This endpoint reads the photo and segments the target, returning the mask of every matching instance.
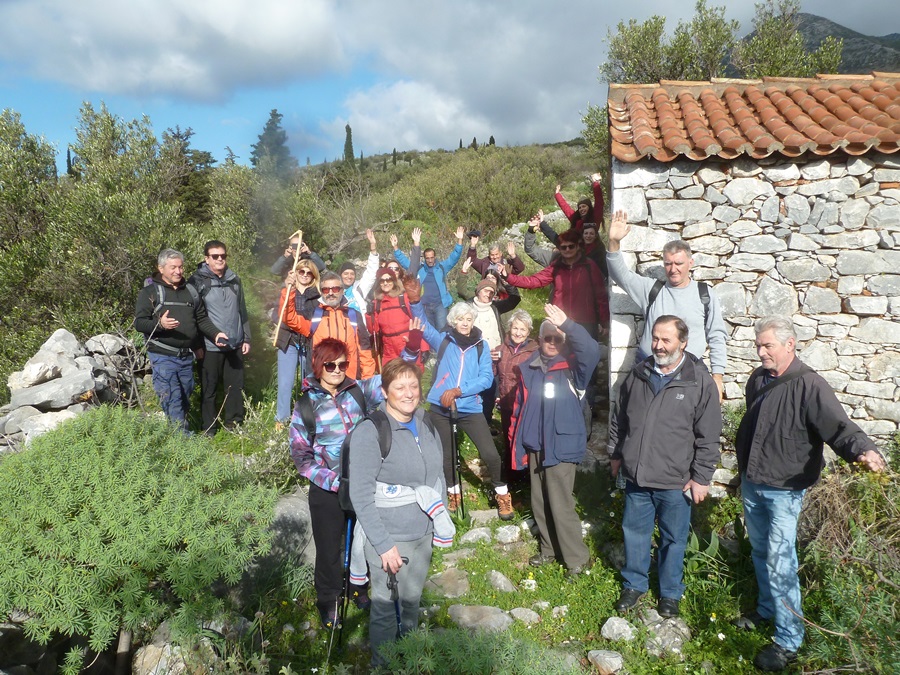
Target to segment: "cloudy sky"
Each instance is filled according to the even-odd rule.
[[[157,134],[175,125],[195,130],[193,145],[223,160],[227,145],[245,162],[273,107],[282,112],[291,150],[300,162],[317,162],[342,156],[345,123],[351,123],[355,150],[370,155],[391,150],[453,148],[476,137],[480,143],[492,135],[501,146],[567,140],[581,133],[580,112],[605,100],[606,88],[598,82],[598,65],[605,59],[607,30],[623,20],[666,14],[669,29],[693,14],[693,0],[602,2],[595,0],[451,0],[440,3],[423,0],[0,0],[0,107],[19,111],[29,133],[41,135],[58,146],[63,160],[83,101],[106,103],[111,112],[127,120],[148,115]],[[803,8],[871,36],[900,32],[900,9],[896,0],[804,0]],[[752,1],[711,0],[710,4],[728,4],[728,17],[741,21],[742,33],[751,31]]]

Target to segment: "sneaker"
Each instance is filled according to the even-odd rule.
[[[659,598],[657,612],[658,610],[659,615],[665,618],[670,618],[679,616],[679,601],[672,598],[663,598]]]
[[[460,493],[448,493],[448,504],[447,509],[452,512],[457,512],[460,507],[462,498]]]
[[[511,495],[508,493],[503,495],[496,494],[496,499],[499,518],[503,521],[509,521],[513,519],[514,513]]]
[[[351,584],[350,588],[351,598],[356,607],[361,610],[366,611],[370,609],[371,605],[371,600],[368,594],[366,586],[360,586]]]
[[[540,553],[529,558],[528,564],[533,567],[539,567],[544,565],[548,563],[555,562],[555,557],[551,555],[544,555]]]
[[[752,631],[757,629],[762,625],[770,623],[770,619],[761,616],[756,609],[741,616],[734,620],[733,625],[743,630]]]
[[[786,649],[777,643],[773,642],[759,652],[754,660],[754,665],[761,670],[771,672],[784,670],[788,665],[797,659],[797,652]]]
[[[623,612],[635,606],[639,600],[643,597],[644,593],[631,588],[623,588],[619,598],[615,604],[616,611]]]

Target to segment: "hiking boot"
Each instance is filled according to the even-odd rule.
[[[551,555],[544,555],[540,553],[529,558],[528,564],[533,567],[539,567],[544,565],[548,563],[555,562],[555,556]]]
[[[759,652],[754,660],[754,665],[761,670],[771,672],[784,670],[788,665],[797,659],[797,652],[786,649],[777,643],[773,642]]]
[[[756,609],[741,616],[734,620],[733,625],[743,630],[751,631],[755,630],[764,624],[768,624],[771,620],[761,616]]]
[[[364,611],[368,611],[371,606],[371,600],[367,591],[367,586],[363,586],[352,584],[350,586],[350,597],[357,608]]]
[[[657,610],[660,616],[666,618],[679,617],[679,601],[672,598],[660,598],[658,602],[658,606]]]
[[[623,588],[619,598],[615,604],[616,611],[623,612],[634,607],[644,594],[641,592],[634,589],[627,588]]]
[[[448,504],[447,509],[451,512],[457,512],[460,507],[462,499],[461,493],[448,493]]]
[[[334,627],[340,627],[340,623],[335,606],[327,607],[317,606],[317,607],[323,627],[330,630]]]
[[[496,494],[496,499],[499,519],[503,521],[509,521],[513,519],[514,515],[511,494],[507,493],[508,494]]]

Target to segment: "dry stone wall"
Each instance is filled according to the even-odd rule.
[[[612,209],[626,209],[632,230],[621,246],[627,262],[641,274],[663,278],[660,252],[665,242],[682,237],[694,250],[694,278],[711,284],[720,300],[729,333],[725,394],[727,400],[741,400],[745,382],[757,364],[752,323],[759,317],[775,314],[792,316],[797,330],[800,358],[827,380],[852,419],[882,444],[897,431],[900,417],[900,156],[872,155],[856,158],[838,154],[824,158],[783,158],[662,162],[649,159],[633,165],[613,160]],[[632,360],[644,324],[638,308],[618,286],[611,287],[611,393],[613,397]]]

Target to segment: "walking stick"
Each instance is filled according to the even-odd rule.
[[[399,639],[402,635],[403,631],[401,611],[399,596],[399,585],[395,573],[388,572],[387,586],[391,593],[391,598],[394,604],[397,626],[396,638]],[[401,557],[403,564],[407,565],[410,560],[406,557]]]
[[[338,647],[342,644],[343,621],[346,614],[346,607],[349,596],[349,580],[350,574],[349,569],[353,527],[353,518],[348,516],[347,520],[345,536],[345,545],[343,565],[343,585],[341,595],[336,601],[336,625],[332,624],[331,632],[326,659],[326,673],[334,640],[335,627],[338,629]]]
[[[279,330],[282,324],[290,294],[289,289],[285,295],[285,300],[282,306],[279,314],[279,318],[272,344],[273,347],[277,346]],[[302,244],[302,230],[298,230],[288,238],[289,240],[296,236],[299,237],[297,248],[294,253],[294,262],[291,270],[291,274],[295,272],[299,260],[300,248]]]
[[[458,484],[460,492],[460,515],[464,520],[466,516],[466,511],[461,473],[461,460],[458,445],[458,413],[456,401],[451,402],[450,411],[451,433],[451,455],[452,475],[455,487]]]

